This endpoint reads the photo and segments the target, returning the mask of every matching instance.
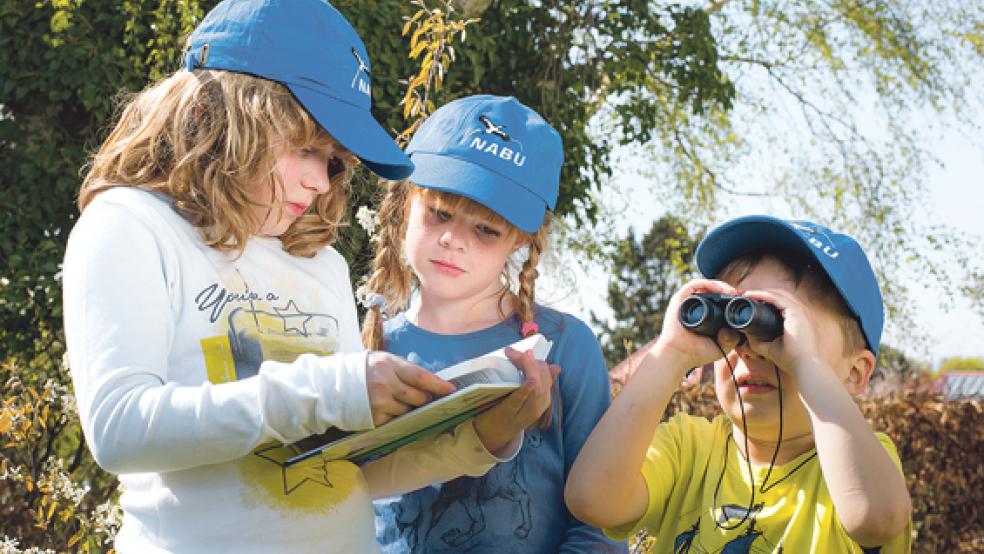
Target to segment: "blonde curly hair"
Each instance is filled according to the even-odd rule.
[[[112,132],[91,159],[80,190],[78,204],[81,212],[98,194],[110,188],[127,186],[164,194],[173,199],[175,209],[202,233],[205,244],[221,251],[241,253],[249,239],[263,224],[256,212],[257,204],[249,199],[249,191],[264,181],[283,190],[282,178],[275,169],[277,154],[286,149],[309,147],[331,147],[345,167],[332,181],[328,191],[318,196],[309,211],[294,221],[280,238],[285,251],[296,256],[311,257],[336,240],[347,207],[352,171],[358,160],[325,132],[281,84],[246,74],[217,70],[180,71],[125,99]]]

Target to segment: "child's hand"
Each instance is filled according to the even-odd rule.
[[[442,396],[455,391],[454,385],[437,377],[432,373],[397,356],[384,352],[375,351],[369,353],[366,370],[366,381],[374,425],[379,425],[414,408],[427,403],[435,396]]]
[[[784,290],[745,291],[745,297],[771,304],[779,311],[783,318],[783,335],[769,342],[760,341],[752,337],[748,337],[750,350],[768,359],[779,368],[795,377],[801,364],[810,360],[817,360],[821,357],[817,332],[817,324],[809,308],[794,295]]]
[[[654,348],[661,348],[675,352],[682,361],[682,370],[700,366],[724,357],[711,338],[700,335],[683,327],[679,320],[680,306],[686,298],[698,293],[738,294],[736,289],[723,281],[698,279],[686,284],[671,297],[663,320],[662,331]],[[716,338],[725,354],[735,347],[740,337],[738,333],[730,329],[722,328]]]
[[[531,351],[521,352],[506,347],[505,354],[525,375],[524,384],[490,409],[476,416],[474,423],[476,433],[488,451],[496,455],[502,453],[522,431],[533,424],[548,410],[552,409],[551,392],[554,381],[560,371],[560,367],[535,360]]]

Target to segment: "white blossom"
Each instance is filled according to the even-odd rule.
[[[71,502],[73,506],[78,506],[87,492],[84,488],[77,486],[69,474],[65,472],[62,460],[59,458],[49,458],[45,464],[48,475],[46,480],[51,487],[52,493],[55,498]]]
[[[0,480],[8,480],[16,482],[22,481],[24,477],[24,473],[22,473],[23,466],[8,466],[5,459],[4,463],[0,467]]]
[[[378,235],[376,232],[381,222],[378,212],[367,206],[361,206],[356,213],[356,219],[360,226],[364,228],[368,234],[372,242],[378,241]]]
[[[18,549],[19,542],[16,538],[12,538],[4,534],[3,537],[0,541],[0,554],[20,554],[21,551]]]
[[[119,504],[112,501],[108,501],[96,507],[93,513],[93,528],[96,533],[105,535],[104,544],[111,544],[115,539],[117,533],[122,523],[122,510]]]
[[[368,293],[368,275],[363,275],[359,280],[356,287],[355,292],[355,298],[357,303],[363,306],[366,306],[366,296]]]
[[[55,554],[55,551],[48,549],[41,549],[38,547],[31,547],[24,550],[19,550],[19,540],[3,534],[3,537],[0,541],[0,554]]]

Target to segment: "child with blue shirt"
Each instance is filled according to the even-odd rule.
[[[444,105],[424,122],[405,151],[416,166],[407,180],[390,182],[380,213],[380,241],[368,286],[371,309],[363,328],[363,339],[368,348],[385,349],[433,371],[502,347],[538,331],[553,343],[547,362],[561,366],[554,402],[535,428],[526,429],[523,449],[514,460],[499,464],[482,478],[465,477],[377,503],[377,536],[385,552],[625,552],[625,544],[605,538],[600,531],[573,517],[564,504],[563,487],[573,462],[588,434],[611,401],[606,366],[591,330],[575,317],[534,304],[534,287],[538,261],[546,243],[550,214],[557,199],[563,154],[559,134],[537,114],[511,97],[471,96]],[[523,428],[520,420],[507,425],[489,419],[486,412],[475,417],[475,428],[485,436],[511,436]],[[512,261],[523,257],[516,284],[512,284]],[[393,316],[382,325],[383,306]]]

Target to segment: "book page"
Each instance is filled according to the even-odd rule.
[[[453,383],[462,376],[473,374],[477,372],[485,372],[485,376],[475,377],[475,381],[464,380],[463,382],[522,382],[522,376],[518,368],[509,361],[505,354],[505,347],[484,355],[464,361],[434,373],[436,376]],[[521,353],[532,349],[535,359],[544,361],[552,345],[542,334],[537,334],[514,343],[509,346]]]
[[[488,356],[466,361],[468,366],[456,376],[451,378],[445,378],[438,373],[437,375],[454,384],[458,391],[474,384],[489,384],[504,383],[522,385],[523,377],[519,370],[507,359]],[[454,368],[458,368],[463,364],[457,364]]]

